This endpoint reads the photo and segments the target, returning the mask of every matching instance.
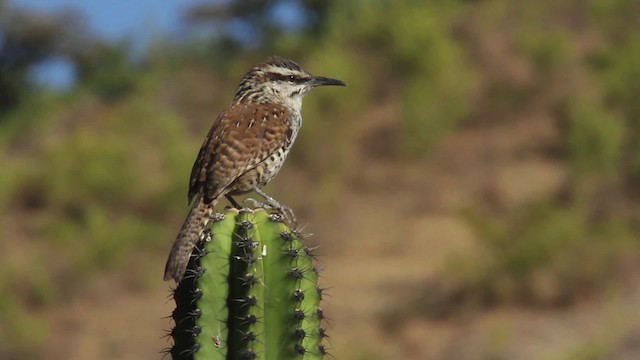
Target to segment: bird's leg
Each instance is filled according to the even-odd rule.
[[[254,205],[258,205],[263,207],[267,206],[276,210],[282,214],[289,224],[295,227],[297,223],[296,218],[291,208],[287,206],[281,204],[258,187],[253,187],[255,192],[266,200],[266,204],[261,203],[255,200],[250,198],[244,201],[253,201]]]
[[[231,203],[234,208],[238,209],[242,209],[242,206],[230,195],[229,194],[225,194],[225,196],[230,203]]]
[[[266,200],[266,205],[274,209],[281,209],[285,206],[282,205],[276,200],[264,192],[264,191],[257,187],[253,187],[255,188],[253,189],[257,194],[261,196]],[[250,200],[254,200],[254,203],[259,203],[259,202],[252,199]],[[265,204],[260,204],[264,206]]]

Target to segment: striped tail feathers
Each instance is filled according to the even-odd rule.
[[[199,241],[210,218],[217,200],[216,198],[210,203],[204,203],[202,196],[198,196],[193,204],[189,213],[173,245],[165,266],[164,277],[165,281],[172,279],[177,283],[181,281],[184,275],[191,254],[197,242]]]

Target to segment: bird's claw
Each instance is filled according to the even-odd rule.
[[[287,224],[295,228],[297,224],[297,220],[293,211],[290,207],[281,204],[271,198],[267,199],[267,202],[262,202],[257,200],[253,198],[246,198],[242,203],[251,203],[252,206],[256,208],[262,208],[274,210],[278,212],[284,219]]]
[[[243,200],[243,204],[250,203],[255,208],[271,208],[271,206],[269,204],[261,202],[253,198],[245,198],[247,199]]]
[[[287,224],[291,227],[295,229],[297,226],[297,220],[293,211],[290,207],[286,206],[282,206],[278,209],[277,209],[279,213],[283,216]]]

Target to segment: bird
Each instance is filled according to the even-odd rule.
[[[296,138],[302,123],[301,107],[303,97],[317,86],[347,86],[344,82],[336,79],[312,75],[294,61],[273,55],[265,61],[251,67],[243,77],[231,102],[219,115],[214,122],[201,147],[194,163],[189,181],[188,198],[191,208],[172,246],[165,266],[164,281],[172,279],[178,284],[184,276],[188,262],[196,244],[202,236],[216,204],[224,196],[234,207],[241,208],[232,196],[254,192],[264,198],[271,207],[282,210],[287,210],[261,189],[276,176],[283,164]]]

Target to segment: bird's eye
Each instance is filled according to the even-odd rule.
[[[294,75],[290,75],[289,74],[288,79],[290,82],[295,82],[296,78]]]

